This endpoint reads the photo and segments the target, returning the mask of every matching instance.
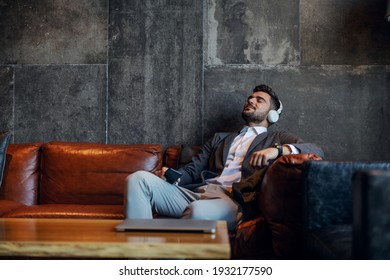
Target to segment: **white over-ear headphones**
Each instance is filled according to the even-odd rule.
[[[283,109],[283,106],[281,101],[279,99],[279,109],[277,110],[270,110],[267,116],[267,120],[272,124],[272,123],[276,123],[278,121],[279,117],[279,116],[281,113]]]

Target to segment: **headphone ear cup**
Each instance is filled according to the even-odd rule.
[[[278,121],[279,117],[279,113],[275,110],[270,110],[267,116],[267,118],[270,123],[274,123]]]

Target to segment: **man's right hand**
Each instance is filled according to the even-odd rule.
[[[267,148],[253,153],[250,159],[249,163],[252,167],[257,168],[261,168],[269,165],[269,162],[277,158],[278,154],[278,149],[273,147],[269,148]]]
[[[155,172],[156,176],[157,176],[165,180],[166,180],[165,176],[164,175],[165,173],[168,169],[168,167],[164,167],[166,166],[162,167],[163,168]]]

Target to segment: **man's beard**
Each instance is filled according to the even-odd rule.
[[[264,121],[267,116],[268,113],[262,113],[261,115],[257,115],[253,112],[249,112],[243,111],[242,113],[242,117],[246,123],[247,124],[252,123],[259,124]]]

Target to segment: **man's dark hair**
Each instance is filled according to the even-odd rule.
[[[264,92],[270,95],[271,97],[271,101],[272,105],[271,108],[278,110],[280,106],[280,102],[278,97],[271,87],[268,86],[264,84],[262,84],[257,86],[253,89],[253,93],[256,92]]]

